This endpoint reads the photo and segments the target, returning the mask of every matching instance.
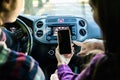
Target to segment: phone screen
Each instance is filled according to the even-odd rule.
[[[58,33],[58,42],[59,50],[60,54],[67,54],[71,53],[71,37],[70,30],[68,29],[64,29],[66,30],[59,30]]]

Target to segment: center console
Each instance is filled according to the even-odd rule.
[[[51,44],[56,44],[57,42],[57,32],[60,28],[61,29],[69,28],[71,33],[71,40],[75,40],[82,41],[86,38],[87,34],[87,29],[86,31],[87,27],[87,23],[84,19],[76,17],[70,17],[58,16],[54,17],[56,16],[52,17],[52,16],[50,17],[42,18],[38,20],[37,19],[34,25],[34,36],[36,40],[42,43]]]
[[[46,35],[46,40],[50,41],[53,40],[57,40],[57,31],[61,29],[64,29],[69,28],[71,33],[71,39],[73,40],[77,39],[76,28],[75,29],[75,24],[71,25],[67,24],[63,25],[57,24],[59,25],[54,26],[56,25],[51,25],[47,26],[51,29],[50,30]]]

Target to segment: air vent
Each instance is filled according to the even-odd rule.
[[[42,30],[38,30],[36,34],[39,38],[40,37],[43,35],[43,31]]]
[[[85,26],[85,21],[84,20],[80,20],[79,23],[80,26],[83,27]]]
[[[81,34],[79,35],[85,36],[86,34],[86,30],[84,29],[80,29],[79,33]]]
[[[37,27],[40,28],[43,26],[43,22],[42,21],[38,21],[40,22],[37,22]]]

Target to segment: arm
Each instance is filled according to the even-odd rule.
[[[9,79],[7,78],[12,79],[16,79],[16,80],[20,79],[24,80],[22,79],[31,80],[45,80],[45,76],[44,76],[43,72],[39,66],[39,65],[31,56],[27,56],[23,53],[22,52],[18,52],[11,50],[8,48],[7,47],[5,43],[6,37],[3,31],[2,33],[0,28],[0,68],[2,71],[0,72],[0,76],[3,76],[1,79]],[[6,76],[3,75],[8,75]]]
[[[0,41],[0,68],[2,71],[0,72],[0,76],[3,76],[1,79],[8,79],[8,78],[12,80],[13,79],[19,80],[18,79],[22,80],[26,79],[27,80],[45,80],[45,77],[40,67],[39,66],[39,65],[32,57],[28,56],[27,57],[24,53],[18,52],[8,49],[5,43],[6,42]],[[8,75],[6,76],[3,75]]]
[[[59,65],[58,68],[58,76],[60,80],[86,80],[84,79],[88,80],[85,78],[87,78],[93,74],[90,73],[94,71],[94,69],[93,65],[95,65],[97,61],[103,57],[105,55],[101,54],[98,54],[94,57],[93,58],[90,63],[80,74],[76,74],[72,72],[72,71],[69,67],[68,65],[64,64]]]
[[[58,77],[57,72],[57,68],[54,73],[50,76],[50,80],[59,80]]]
[[[67,54],[61,55],[59,52],[59,47],[56,48],[56,53],[55,53],[58,63],[58,72],[57,70],[58,74],[58,78],[61,80],[74,80],[77,75],[78,74],[73,73],[71,69],[69,68],[67,64],[69,63],[73,55],[73,47],[72,49],[72,53],[71,54]]]
[[[72,70],[68,67],[70,66],[63,64],[65,65],[59,65],[58,68],[58,76],[59,80],[75,80],[78,75],[72,72]]]
[[[18,78],[19,78],[27,80],[45,80],[45,77],[42,70],[39,66],[39,65],[31,56],[27,55],[27,57],[24,53],[12,51],[11,52],[8,59],[10,61],[6,62],[6,64],[11,63],[15,64],[13,65],[9,65],[15,68],[9,68],[12,70],[11,74],[15,74],[17,75],[13,76],[15,75],[12,76]],[[18,74],[16,73],[20,73],[22,74]]]
[[[41,68],[40,68],[38,63],[31,57],[32,62],[31,63],[31,68],[29,73],[29,77],[31,77],[32,74],[34,78],[34,80],[46,80],[45,79],[45,77],[43,72]],[[32,78],[28,80],[33,80]],[[33,74],[34,72],[34,76]],[[34,64],[33,65],[33,63],[34,63]]]

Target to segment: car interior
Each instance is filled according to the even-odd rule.
[[[72,42],[74,40],[82,42],[83,41],[86,39],[94,38],[101,39],[101,32],[99,27],[94,20],[92,16],[92,14],[85,14],[91,17],[80,16],[78,15],[47,15],[47,14],[32,16],[34,15],[27,16],[29,15],[20,14],[17,19],[14,23],[7,23],[5,24],[5,28],[3,28],[3,31],[7,34],[7,38],[6,42],[8,47],[12,49],[17,51],[24,52],[28,55],[32,56],[35,60],[37,60],[44,73],[47,80],[49,80],[52,73],[53,74],[54,72],[57,68],[57,61],[55,55],[55,48],[56,48],[58,44],[57,39],[57,30],[60,28],[69,28],[71,32],[71,38]],[[72,66],[72,70],[77,73],[80,71],[78,71],[76,72],[78,65],[77,67],[76,63],[71,63],[70,66]],[[79,53],[80,47],[75,45],[74,45],[75,50],[75,54],[77,54],[78,51]],[[81,13],[80,13],[78,14],[83,14]]]

